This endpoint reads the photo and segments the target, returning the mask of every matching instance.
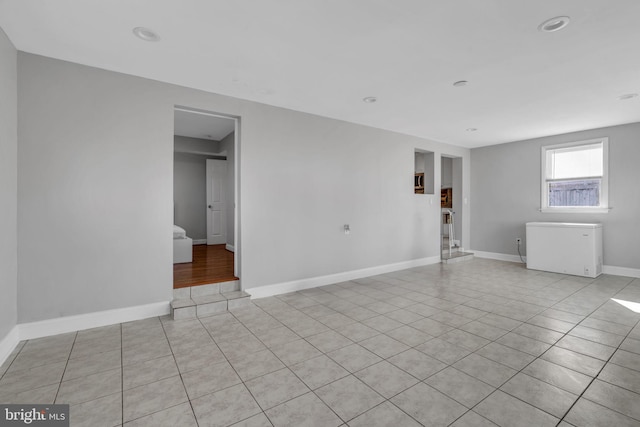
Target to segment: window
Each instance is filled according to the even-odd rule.
[[[608,137],[594,140],[542,147],[542,179],[541,206],[543,212],[608,212]]]

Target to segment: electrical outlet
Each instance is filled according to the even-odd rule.
[[[516,242],[518,245],[521,244],[521,238],[516,238]]]

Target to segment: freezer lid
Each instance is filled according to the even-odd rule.
[[[551,222],[530,222],[526,223],[526,227],[542,227],[549,228],[553,227],[566,228],[586,228],[593,229],[602,227],[602,223],[573,223]]]

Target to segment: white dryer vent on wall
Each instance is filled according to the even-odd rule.
[[[602,274],[603,255],[602,224],[563,223],[549,222],[534,222],[526,224],[526,244],[527,268],[532,269],[594,278]]]

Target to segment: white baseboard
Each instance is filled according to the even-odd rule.
[[[640,278],[640,269],[622,267],[614,266],[603,265],[603,274],[607,274],[612,275],[629,277]]]
[[[19,336],[19,330],[17,324],[9,332],[0,342],[0,366],[4,363],[16,347],[20,341]],[[1,376],[3,372],[0,372],[0,376]]]
[[[192,244],[195,245],[203,245],[207,244],[207,240],[205,239],[193,239]]]
[[[605,265],[603,265],[603,274],[629,277],[640,278],[640,269]],[[485,258],[506,261],[521,263],[519,256],[515,255],[487,252],[472,250],[475,255],[480,258]],[[523,256],[523,260],[526,262],[526,256]]]
[[[441,262],[440,256],[431,257],[391,264],[373,267],[328,275],[309,278],[282,283],[245,289],[244,290],[251,294],[252,298],[262,298],[326,285],[383,274],[406,269],[416,267],[439,263]]]
[[[470,250],[476,257],[480,258],[484,258],[511,262],[522,263],[519,256],[517,255],[506,254],[490,252],[480,251],[474,250]],[[522,256],[523,260],[524,260],[526,264],[526,256]]]
[[[233,245],[227,244],[226,245],[226,250],[230,251],[231,252],[235,252],[235,247]]]
[[[19,324],[18,327],[20,340],[32,339],[70,332],[115,324],[143,319],[151,317],[166,315],[170,313],[169,301],[130,307],[70,316],[34,322]]]
[[[38,338],[93,328],[149,318],[149,317],[162,316],[170,313],[169,301],[136,306],[77,315],[20,324],[16,325],[0,342],[0,364],[1,366],[20,341]]]

